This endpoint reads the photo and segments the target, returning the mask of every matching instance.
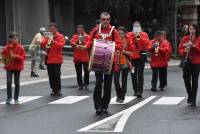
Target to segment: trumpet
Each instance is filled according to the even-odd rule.
[[[135,32],[135,37],[137,41],[140,40],[140,33],[139,32]]]
[[[0,58],[0,63],[2,63],[6,66],[10,65],[12,59],[11,56],[3,56],[3,54]]]
[[[47,49],[51,48],[52,44],[53,37],[52,37],[48,39],[46,46]]]
[[[160,45],[158,41],[153,45],[156,45],[155,50],[155,56],[158,56],[159,46]]]
[[[48,40],[46,46],[47,49],[51,48],[53,39],[54,37],[52,32],[43,32],[44,36],[48,38]]]
[[[85,36],[81,34],[79,34],[78,39],[79,44],[82,44],[85,38]]]
[[[187,44],[186,48],[188,48],[187,53],[186,51],[185,62],[189,61],[188,60],[188,59],[191,47],[193,45],[192,42],[192,35],[191,33],[189,40],[186,44]]]

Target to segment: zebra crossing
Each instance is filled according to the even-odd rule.
[[[49,104],[72,104],[77,103],[81,101],[83,101],[91,97],[92,96],[66,96],[68,97],[64,97],[60,99],[56,100],[53,101],[48,103]],[[181,103],[185,98],[186,97],[159,97],[157,96],[155,97],[159,99],[153,103],[151,104],[154,105],[177,105]],[[19,97],[19,104],[22,104],[27,103],[32,101],[37,100],[40,98],[45,97],[43,96],[23,96]],[[134,96],[126,96],[124,101],[125,102],[121,103],[116,102],[116,96],[112,98],[111,99],[110,104],[113,105],[124,105],[131,102],[132,101],[136,99],[136,97]],[[3,102],[0,102],[0,105],[5,104],[6,104],[4,100]],[[15,104],[13,100],[11,103],[11,104]]]

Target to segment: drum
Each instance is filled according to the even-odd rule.
[[[106,74],[110,74],[112,70],[114,56],[115,48],[115,42],[111,41],[109,41],[101,39],[98,40],[94,39],[93,47],[91,52],[89,64],[89,71],[100,71]]]

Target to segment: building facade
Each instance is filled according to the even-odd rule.
[[[48,28],[48,24],[51,22],[55,22],[58,24],[60,32],[66,35],[71,37],[73,35],[76,25],[81,24],[85,25],[86,31],[89,32],[94,25],[95,20],[99,19],[99,14],[103,11],[107,11],[111,13],[111,23],[116,26],[123,25],[130,31],[132,30],[132,25],[133,21],[140,21],[144,30],[152,37],[155,31],[163,29],[167,31],[168,35],[168,38],[172,43],[176,51],[177,43],[176,38],[177,26],[181,18],[181,23],[186,23],[192,21],[198,22],[199,0],[147,0],[116,0],[50,0],[0,0],[0,26],[1,24],[0,33],[0,45],[5,44],[9,32],[14,30],[19,34],[22,44],[30,44],[33,37],[40,27],[44,27]]]

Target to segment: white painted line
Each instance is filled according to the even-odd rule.
[[[42,79],[35,80],[22,82],[21,81],[20,86],[23,86],[37,83],[46,82],[50,80],[48,78],[44,78]],[[61,76],[61,79],[67,79],[76,77],[76,75],[71,75],[67,76]],[[0,85],[0,90],[5,89],[6,89],[6,85]],[[92,73],[91,71],[90,75],[94,75],[93,71]],[[14,85],[11,86],[14,87]]]
[[[123,132],[124,127],[129,117],[132,113],[146,104],[155,98],[157,96],[150,96],[150,97],[140,102],[135,105],[134,105],[129,108],[122,111],[111,116],[97,122],[83,128],[77,131],[80,132]],[[105,131],[101,129],[102,130],[93,130],[91,129],[97,126],[101,125],[118,117],[119,117],[120,117],[120,118],[117,123],[113,131],[109,131],[105,130]]]
[[[64,98],[48,103],[51,104],[72,104],[87,98],[90,96],[69,96]]]
[[[118,97],[113,97],[110,102],[110,104],[125,104],[133,100],[133,99],[137,99],[136,98],[135,96],[126,96],[124,101],[125,102],[121,103],[116,102],[116,98]]]
[[[152,104],[155,105],[177,105],[182,101],[184,101],[182,100],[186,97],[163,97],[161,98]]]
[[[19,104],[21,104],[35,100],[40,98],[43,96],[22,96],[20,97],[19,98]],[[1,102],[0,104],[6,104],[5,100],[4,102]],[[13,99],[11,103],[11,104],[15,104]]]

